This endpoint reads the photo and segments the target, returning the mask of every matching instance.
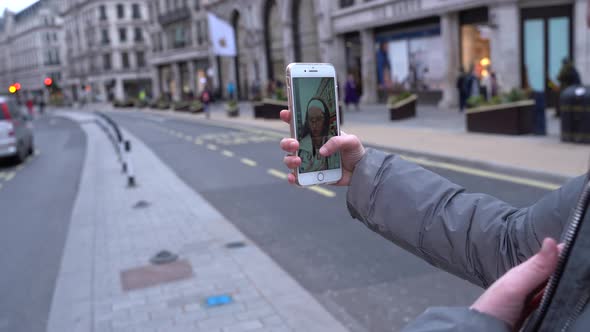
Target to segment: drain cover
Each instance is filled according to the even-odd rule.
[[[139,209],[146,208],[150,206],[150,203],[146,201],[142,200],[139,201],[133,205],[134,210],[135,209]]]
[[[166,264],[176,261],[178,259],[178,255],[172,253],[166,250],[159,251],[156,255],[151,258],[150,257],[150,262],[155,265]]]
[[[217,295],[215,296],[211,296],[207,298],[206,297],[205,303],[206,307],[214,307],[221,306],[229,304],[230,304],[234,301],[230,295]]]
[[[246,246],[246,243],[245,243],[241,241],[237,241],[235,242],[231,242],[226,244],[225,247],[229,249],[234,249],[241,248]]]

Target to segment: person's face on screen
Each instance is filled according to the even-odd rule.
[[[308,109],[308,120],[312,138],[313,137],[318,137],[322,136],[323,128],[325,121],[323,111],[318,107],[313,106]]]

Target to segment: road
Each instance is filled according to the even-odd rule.
[[[79,179],[86,146],[86,138],[78,125],[68,120],[57,118],[44,118],[35,122],[35,137],[37,153],[21,166],[15,166],[5,160],[0,161],[0,205],[2,230],[0,234],[0,261],[2,266],[0,276],[0,332],[45,332],[53,292],[69,224],[71,211],[77,194]]]
[[[284,178],[286,172],[281,163],[283,153],[279,150],[277,134],[237,130],[157,115],[134,112],[111,113],[116,121],[142,140],[190,186],[201,194],[310,292],[336,317],[354,331],[396,331],[430,305],[467,305],[480,294],[481,290],[453,276],[435,269],[375,234],[350,217],[345,206],[346,189],[329,187],[316,191],[288,186]],[[525,206],[539,199],[546,191],[541,189],[440,169],[432,170],[466,187],[468,191],[488,193],[517,206]]]

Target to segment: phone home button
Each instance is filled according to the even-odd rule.
[[[321,172],[320,171],[317,175],[317,180],[319,181],[323,181],[324,179],[324,174]]]

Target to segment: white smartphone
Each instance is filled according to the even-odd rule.
[[[339,181],[342,177],[341,157],[339,152],[327,157],[321,157],[319,150],[330,138],[340,135],[339,120],[338,91],[337,86],[336,73],[333,65],[324,63],[292,63],[287,66],[286,73],[286,80],[289,109],[292,115],[291,128],[291,136],[299,141],[300,148],[297,154],[302,160],[301,166],[296,171],[297,183],[302,186],[335,183]]]

